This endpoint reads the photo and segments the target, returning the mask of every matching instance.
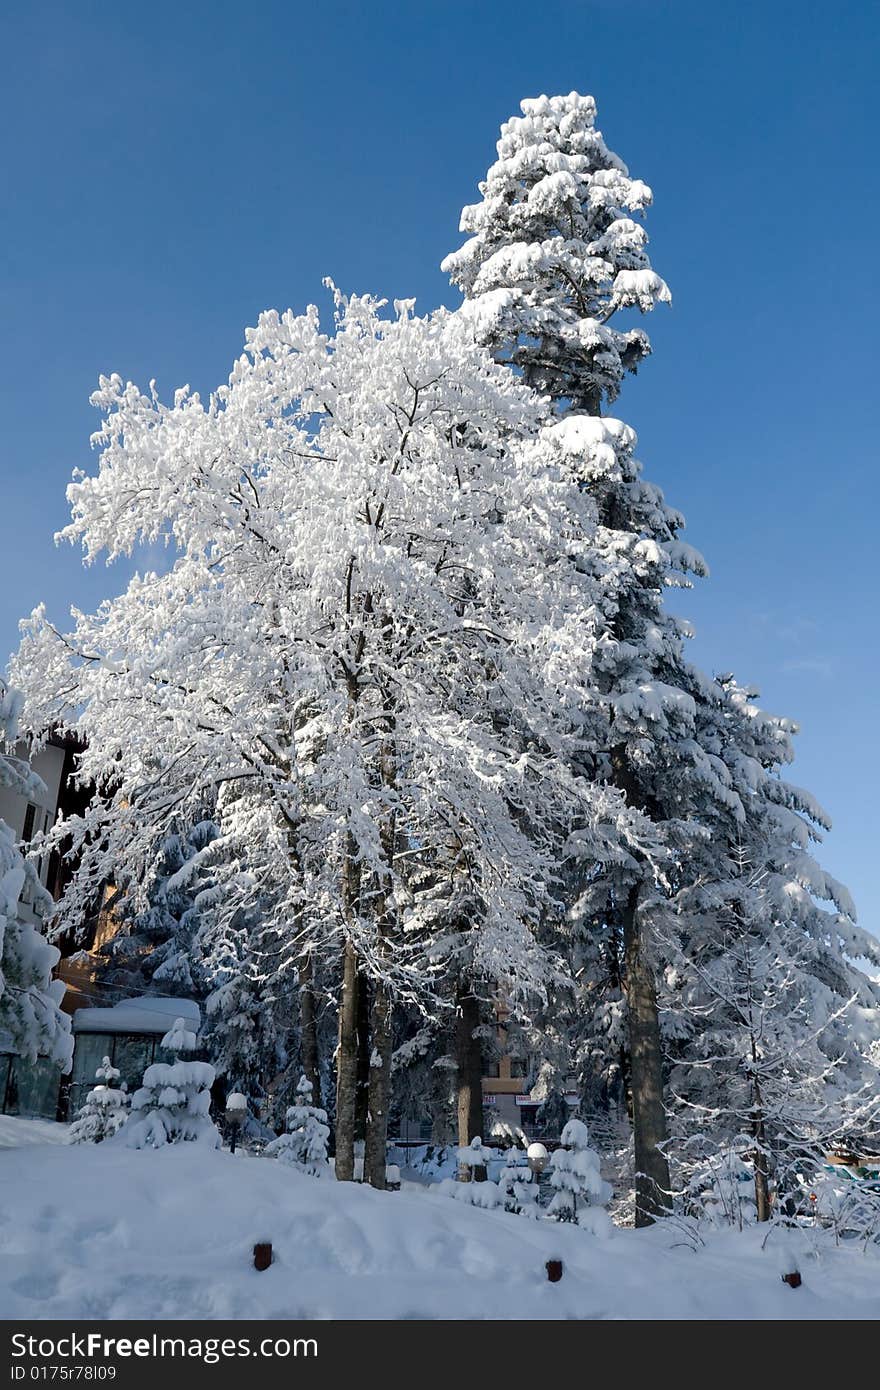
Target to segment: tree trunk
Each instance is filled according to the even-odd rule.
[[[756,1143],[754,1155],[754,1176],[757,1222],[766,1222],[770,1220],[770,1194],[768,1157],[766,1152],[764,1113],[761,1087],[756,1075],[753,1079],[752,1133]],[[757,1068],[758,1060],[757,1042],[753,1030],[750,1038],[753,1066]],[[751,993],[751,968],[749,964],[749,988]]]
[[[358,987],[357,1028],[357,1070],[355,1116],[355,1141],[366,1141],[369,1100],[370,1068],[370,1007],[371,987],[367,977],[361,972]]]
[[[342,988],[339,1009],[339,1027],[337,1052],[335,1168],[336,1178],[341,1181],[352,1181],[354,1177],[354,1148],[357,1081],[357,1019],[359,984],[358,962],[354,945],[348,941],[344,947]]]
[[[629,892],[623,914],[627,996],[630,1038],[630,1061],[635,1159],[636,1227],[651,1225],[657,1216],[667,1212],[671,1204],[668,1162],[661,1148],[666,1139],[666,1115],[663,1100],[662,1055],[655,985],[640,928],[638,911],[641,888],[638,884]]]
[[[655,984],[651,965],[647,958],[638,909],[643,884],[639,882],[629,890],[623,912],[623,939],[630,1041],[629,1055],[636,1179],[636,1226],[650,1225],[658,1215],[665,1214],[671,1207],[669,1167],[661,1146],[667,1139],[666,1116],[663,1095],[662,1053]],[[663,820],[662,810],[642,791],[631,765],[625,744],[618,744],[610,751],[615,784],[625,793],[628,802],[658,823]]]
[[[392,1023],[392,999],[388,988],[383,982],[376,982],[373,987],[373,998],[371,1012],[371,1052],[369,1058],[369,1102],[367,1122],[364,1170],[364,1177],[373,1187],[384,1191],[386,1183],[387,1135],[391,1095]]]
[[[386,1186],[387,1137],[391,1095],[392,1021],[393,1002],[392,991],[387,981],[378,979],[372,985],[372,1006],[369,1012],[368,1099],[364,1169],[364,1178],[375,1188],[384,1190]],[[387,867],[376,906],[379,910],[378,932],[380,955],[389,956],[396,923],[392,892],[397,833],[395,812],[392,808],[381,827],[380,836]],[[388,719],[380,755],[380,774],[383,786],[389,791],[397,793],[397,762],[395,742],[395,721],[393,715]],[[386,709],[394,709],[394,692],[382,689],[383,704]],[[385,636],[390,639],[390,631],[387,624],[382,626]]]
[[[483,1100],[482,1083],[483,1069],[481,1040],[478,1030],[481,1023],[480,1000],[463,982],[458,988],[457,1001],[457,1064],[458,1132],[459,1146],[466,1147],[475,1137],[482,1137],[483,1121]],[[484,1181],[487,1175],[485,1167],[479,1166],[469,1170],[471,1181]]]
[[[312,956],[308,953],[301,963],[299,969],[300,1039],[301,1060],[303,1072],[312,1085],[313,1102],[316,1107],[322,1107],[322,1097],[317,1036],[317,1025]]]
[[[767,1156],[764,1146],[764,1128],[762,1120],[755,1123],[754,1131],[756,1140],[756,1147],[754,1159],[755,1187],[757,1222],[766,1222],[770,1220],[770,1202],[769,1171],[767,1161]]]

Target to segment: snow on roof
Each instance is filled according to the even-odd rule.
[[[80,1008],[73,1015],[73,1033],[119,1033],[165,1034],[178,1018],[182,1018],[192,1032],[198,1032],[201,1020],[200,1009],[196,1002],[188,999],[158,996],[142,996],[126,1000],[110,1007]]]

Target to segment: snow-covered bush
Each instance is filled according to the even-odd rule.
[[[483,1145],[481,1136],[476,1136],[468,1145],[460,1147],[457,1151],[457,1159],[461,1173],[462,1181],[474,1181],[474,1170],[483,1169],[484,1175],[493,1156],[492,1150]]]
[[[511,1148],[504,1154],[504,1163],[498,1181],[498,1188],[505,1210],[514,1213],[536,1218],[542,1215],[538,1202],[538,1185],[535,1181],[526,1153],[521,1148]]]
[[[611,1223],[604,1207],[611,1195],[610,1185],[601,1177],[599,1157],[590,1146],[588,1129],[582,1121],[571,1119],[566,1123],[561,1136],[561,1147],[551,1155],[549,1181],[555,1192],[547,1211],[548,1216],[560,1222],[573,1222],[598,1234],[606,1233]]]
[[[109,1057],[105,1056],[96,1072],[97,1085],[90,1090],[69,1131],[69,1143],[98,1143],[113,1136],[124,1124],[128,1116],[129,1098],[124,1088],[115,1086],[121,1074],[111,1063]]]
[[[503,1204],[503,1198],[498,1185],[494,1182],[488,1181],[464,1183],[449,1179],[443,1179],[437,1186],[438,1191],[464,1204],[491,1210],[501,1208]]]
[[[748,1160],[755,1144],[745,1136],[739,1136],[729,1146],[707,1158],[705,1165],[696,1169],[690,1181],[686,1205],[687,1213],[714,1226],[731,1226],[740,1229],[757,1221],[754,1163]]]
[[[142,1087],[132,1096],[131,1115],[120,1136],[130,1148],[159,1148],[168,1143],[197,1141],[220,1148],[220,1134],[210,1118],[210,1089],[215,1079],[215,1070],[209,1063],[181,1059],[180,1055],[196,1051],[197,1038],[179,1017],[160,1044],[176,1054],[173,1064],[154,1063],[145,1070]]]
[[[297,1086],[297,1102],[287,1110],[286,1122],[287,1131],[265,1147],[264,1155],[276,1158],[311,1176],[320,1176],[329,1172],[327,1157],[327,1141],[330,1134],[326,1111],[312,1104],[312,1083],[303,1075]]]
[[[432,1183],[453,1178],[457,1169],[456,1146],[425,1144],[412,1147],[405,1147],[398,1145],[390,1145],[388,1152],[389,1163],[415,1172]]]

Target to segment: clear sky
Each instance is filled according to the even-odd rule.
[[[42,599],[58,621],[72,602],[88,607],[122,584],[126,571],[82,570],[76,552],[53,547],[71,469],[92,465],[87,439],[98,421],[87,402],[99,371],[207,390],[223,379],[260,309],[324,303],[321,278],[329,273],[343,289],[417,297],[421,309],[458,302],[437,264],[459,242],[458,215],[493,156],[497,128],[523,97],[574,89],[596,95],[605,139],[656,192],[649,220],[654,264],[673,289],[674,303],[647,322],[656,351],[616,407],[637,428],[646,472],[688,516],[688,539],[706,554],[713,576],[675,604],[698,624],[695,654],[710,670],[732,670],[760,687],[765,706],[802,722],[793,777],[825,803],[835,821],[822,860],[854,890],[863,923],[878,932],[877,572],[878,104],[880,5],[856,0],[669,0],[513,0],[340,3],[204,0],[144,5],[29,2],[0,4],[0,315],[0,656],[16,645],[16,621]]]

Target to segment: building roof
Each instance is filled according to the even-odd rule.
[[[163,1035],[169,1030],[177,1018],[183,1018],[190,1031],[198,1032],[201,1020],[199,1005],[194,1000],[161,996],[139,996],[108,1007],[80,1008],[73,1015],[73,1033],[106,1033],[111,1034],[130,1033]]]

